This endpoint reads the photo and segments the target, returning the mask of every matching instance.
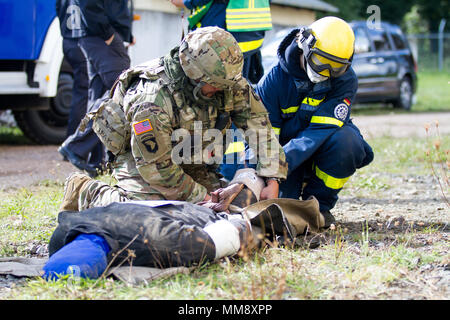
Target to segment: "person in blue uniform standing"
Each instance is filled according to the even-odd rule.
[[[79,39],[78,43],[88,63],[89,89],[88,93],[89,97],[88,101],[87,112],[91,111],[97,106],[96,101],[102,97],[111,87],[122,71],[130,67],[130,60],[124,42],[135,44],[131,31],[133,17],[130,0],[71,0],[72,4],[71,8],[72,20],[77,21],[80,29],[86,35]],[[92,122],[89,123],[84,131],[79,129],[65,140],[58,150],[65,157],[78,169],[87,171],[91,177],[95,177],[105,162],[105,149],[92,128]]]
[[[85,36],[86,32],[81,29],[80,22],[77,18],[76,13],[77,0],[56,0],[56,13],[59,19],[61,32],[63,39],[63,50],[65,58],[72,68],[73,74],[73,80],[72,97],[67,129],[66,137],[72,135],[76,130],[81,120],[86,112],[88,97],[88,84],[87,61],[78,45],[79,39]]]
[[[350,118],[351,106],[354,100],[358,86],[357,78],[351,66],[354,49],[354,32],[344,20],[334,17],[325,17],[316,21],[308,27],[293,30],[281,43],[278,50],[279,63],[258,83],[256,90],[268,111],[272,126],[285,152],[289,168],[287,180],[281,183],[279,196],[285,198],[306,199],[313,195],[319,201],[320,209],[326,220],[326,226],[330,226],[335,220],[330,211],[335,205],[338,199],[338,194],[348,179],[359,169],[369,164],[375,158],[372,150]]]

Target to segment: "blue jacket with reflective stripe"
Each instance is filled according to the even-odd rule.
[[[281,43],[278,49],[279,63],[266,75],[258,83],[256,90],[269,113],[269,118],[274,129],[279,135],[280,142],[286,154],[290,172],[296,168],[313,155],[323,142],[339,128],[344,124],[350,121],[350,103],[354,100],[358,85],[356,75],[351,67],[344,75],[315,84],[309,80],[306,73],[300,66],[300,56],[302,52],[298,47],[296,41],[296,35],[300,29],[294,29]]]

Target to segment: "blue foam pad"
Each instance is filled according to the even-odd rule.
[[[96,279],[104,272],[107,266],[107,255],[110,251],[110,247],[104,238],[95,234],[80,234],[71,242],[67,244],[51,256],[43,268],[44,274],[42,277],[47,280],[55,280],[64,275],[72,274],[84,278]]]

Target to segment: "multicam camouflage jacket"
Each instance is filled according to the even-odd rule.
[[[112,98],[101,106],[94,118],[94,129],[99,137],[109,150],[116,154],[113,174],[118,182],[118,186],[130,192],[162,195],[164,199],[197,202],[203,200],[208,190],[205,186],[195,181],[185,168],[196,166],[199,156],[204,165],[213,159],[222,159],[223,142],[216,144],[211,149],[211,139],[205,139],[207,130],[217,128],[221,139],[232,122],[238,127],[246,131],[252,130],[259,133],[262,140],[257,143],[264,152],[258,152],[257,174],[264,177],[286,178],[287,168],[284,152],[272,130],[267,111],[247,81],[243,78],[232,89],[217,93],[211,99],[194,94],[196,84],[185,75],[179,61],[178,46],[167,55],[130,69],[122,73],[111,91]],[[175,139],[189,135],[188,146],[194,140],[194,147],[189,150],[189,158],[184,151],[181,156],[185,161],[183,165],[174,160],[180,153],[180,142]]]

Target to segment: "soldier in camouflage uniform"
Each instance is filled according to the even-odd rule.
[[[267,154],[259,157],[256,171],[258,175],[266,179],[267,186],[261,191],[261,199],[276,198],[278,194],[278,181],[286,178],[287,166],[284,153],[273,132],[266,110],[248,82],[242,76],[243,57],[238,45],[230,33],[217,27],[204,27],[189,33],[179,46],[171,50],[169,54],[123,72],[111,90],[110,97],[101,104],[97,112],[88,115],[94,122],[93,127],[100,139],[110,151],[116,155],[113,165],[113,175],[117,181],[117,186],[111,186],[78,173],[70,175],[66,182],[62,210],[83,210],[91,207],[104,206],[112,202],[132,200],[180,200],[195,203],[210,200],[210,192],[220,187],[216,166],[205,164],[178,164],[173,161],[173,134],[176,129],[183,129],[193,135],[196,130],[219,129],[223,135],[232,122],[240,129],[265,130]],[[202,149],[211,142],[202,140]]]

